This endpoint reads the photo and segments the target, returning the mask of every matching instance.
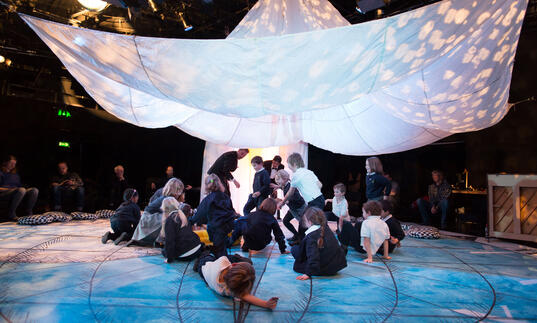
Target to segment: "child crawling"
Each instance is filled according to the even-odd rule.
[[[251,260],[236,254],[234,255],[222,256],[218,258],[205,250],[197,260],[194,266],[194,271],[199,273],[209,287],[219,294],[223,296],[239,298],[242,301],[258,306],[270,309],[274,309],[278,301],[278,297],[273,297],[265,301],[251,294],[255,279],[255,269],[253,268]]]

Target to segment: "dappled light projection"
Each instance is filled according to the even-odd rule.
[[[214,143],[232,146],[264,147],[285,145],[303,141],[339,153],[362,155],[397,152],[425,145],[454,133],[483,129],[500,121],[508,111],[508,98],[512,67],[527,1],[505,0],[461,0],[443,1],[395,16],[350,26],[326,0],[292,1],[261,0],[226,40],[201,40],[167,39],[121,35],[67,26],[24,15],[22,17],[48,45],[73,75],[102,107],[122,120],[146,127],[160,127],[174,125],[188,133]]]

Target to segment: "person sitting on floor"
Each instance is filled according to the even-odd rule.
[[[110,183],[109,189],[110,189],[109,195],[108,206],[116,208],[122,203],[122,195],[124,191],[128,188],[128,183],[126,178],[124,174],[124,168],[121,164],[114,167],[114,176]]]
[[[29,188],[24,188],[22,185],[21,180],[16,168],[17,159],[10,154],[2,163],[0,170],[0,200],[8,201],[8,218],[11,220],[17,220],[17,209],[22,203],[22,208],[21,215],[25,216],[32,215],[34,206],[37,200],[38,194],[39,193],[38,189],[33,187]]]
[[[162,191],[162,195],[154,199],[144,210],[139,223],[134,233],[131,241],[129,241],[128,245],[134,244],[147,245],[154,245],[160,235],[162,224],[162,209],[161,211],[162,201],[167,197],[172,197],[180,201],[185,198],[183,194],[184,186],[183,182],[179,179],[175,178],[171,178],[164,187]]]
[[[307,228],[305,237],[299,244],[292,247],[291,252],[295,260],[293,268],[295,272],[304,274],[296,278],[299,280],[305,280],[309,279],[314,275],[320,275],[327,276],[334,275],[339,271],[347,266],[346,258],[344,253],[333,233],[328,226],[326,220],[324,213],[321,209],[314,207],[308,207],[302,217],[302,225]]]
[[[305,230],[300,225],[297,231],[291,223],[291,220],[294,218],[300,223],[301,218],[306,208],[306,204],[299,191],[296,189],[292,196],[286,202],[289,209],[284,217],[283,222],[284,226],[294,235],[288,240],[291,245],[298,243],[302,238],[304,234]],[[289,173],[282,169],[277,172],[275,179],[278,186],[277,187],[283,190],[285,196],[289,190],[291,186]]]
[[[198,258],[203,249],[203,246],[198,235],[192,231],[191,225],[188,222],[187,218],[180,208],[182,207],[179,202],[173,197],[167,197],[163,200],[161,208],[163,212],[161,234],[164,238],[164,247],[162,250],[162,255],[166,258],[166,262],[170,263],[176,260],[188,261]]]
[[[347,201],[345,197],[346,188],[344,184],[340,183],[334,185],[333,189],[334,193],[334,198],[325,200],[325,203],[332,202],[332,211],[328,212],[327,220],[334,220],[338,222],[337,229],[337,233],[342,227],[343,221],[350,221],[350,217],[348,209],[348,205]]]
[[[260,156],[256,156],[251,159],[251,164],[256,172],[254,176],[253,185],[253,193],[249,195],[248,199],[243,209],[243,215],[246,216],[255,208],[257,209],[261,204],[269,195],[271,193],[270,184],[270,176],[268,172],[263,167],[263,161]]]
[[[386,223],[380,219],[382,208],[379,202],[374,200],[366,202],[363,206],[363,215],[364,221],[362,222],[360,234],[361,236],[361,245],[367,253],[367,257],[364,262],[369,263],[373,262],[372,257],[379,249],[382,244],[383,248],[384,254],[384,259],[392,259],[388,254],[388,241],[390,238],[390,234],[389,229]]]
[[[236,254],[231,256],[225,256],[217,257],[205,250],[194,264],[193,270],[198,273],[208,286],[218,294],[222,296],[233,297],[250,304],[269,309],[273,309],[277,306],[278,300],[277,296],[265,301],[251,294],[252,289],[255,281],[255,270],[250,259],[242,257]]]
[[[381,215],[381,219],[386,223],[389,229],[390,234],[389,245],[389,253],[392,253],[395,248],[400,246],[400,242],[405,238],[405,234],[403,230],[399,221],[391,214],[392,210],[392,205],[389,200],[382,200],[378,202],[380,202],[382,209]],[[383,253],[383,245],[379,249],[379,253]]]
[[[102,243],[106,244],[108,240],[114,240],[114,242],[117,246],[121,241],[127,241],[131,239],[135,229],[139,222],[141,214],[140,208],[137,204],[139,197],[138,193],[135,189],[127,188],[124,192],[123,197],[124,201],[118,208],[110,219],[110,222],[113,232],[106,232],[102,237]]]
[[[53,176],[51,185],[53,196],[54,210],[58,211],[62,210],[62,205],[66,198],[70,196],[73,197],[76,203],[76,211],[82,211],[84,206],[84,183],[78,174],[74,172],[70,172],[67,163],[62,161],[63,162],[58,163],[58,175]]]
[[[209,193],[200,203],[194,216],[189,219],[190,223],[200,225],[207,224],[207,232],[210,240],[213,244],[213,252],[217,258],[227,254],[226,247],[228,240],[228,234],[232,231],[234,221],[236,214],[229,196],[225,192],[225,188],[216,174],[210,174],[205,179],[206,192]]]
[[[435,169],[432,173],[433,184],[429,185],[428,192],[429,201],[420,198],[417,202],[420,214],[425,225],[431,225],[431,217],[439,213],[441,214],[441,229],[445,229],[447,224],[447,218],[449,207],[449,198],[451,194],[451,187],[444,178],[443,173]]]
[[[281,254],[289,253],[286,250],[285,238],[277,220],[273,217],[276,210],[276,201],[271,198],[267,198],[262,203],[258,210],[248,215],[235,220],[233,233],[229,241],[230,247],[241,235],[244,236],[244,243],[242,247],[242,251],[254,250],[258,251],[264,249],[272,240],[271,231],[278,243]]]

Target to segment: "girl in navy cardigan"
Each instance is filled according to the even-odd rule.
[[[391,191],[391,182],[383,176],[383,169],[381,161],[378,157],[371,157],[366,159],[365,166],[367,172],[366,177],[366,194],[367,200],[374,200],[378,201],[384,199],[388,199]]]
[[[207,231],[209,238],[213,244],[213,253],[218,258],[227,254],[226,250],[226,246],[228,235],[232,230],[236,213],[232,205],[232,201],[228,195],[224,193],[225,189],[217,175],[211,174],[206,177],[205,182],[207,195],[200,203],[195,214],[189,221],[193,224],[207,224]]]
[[[293,268],[296,272],[304,274],[296,278],[299,280],[305,280],[309,279],[314,275],[318,275],[327,276],[334,275],[340,270],[347,266],[346,258],[344,252],[333,233],[327,225],[324,213],[321,209],[314,207],[309,207],[305,212],[302,218],[302,225],[307,228],[305,237],[299,244],[292,247],[291,252],[295,260]]]

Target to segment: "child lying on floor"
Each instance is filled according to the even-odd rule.
[[[278,297],[273,297],[265,301],[251,294],[255,279],[255,270],[250,259],[242,257],[236,254],[231,256],[222,256],[218,258],[205,250],[194,264],[194,271],[199,273],[210,288],[220,295],[230,297],[238,298],[242,301],[258,306],[270,309],[274,309],[278,301]]]

